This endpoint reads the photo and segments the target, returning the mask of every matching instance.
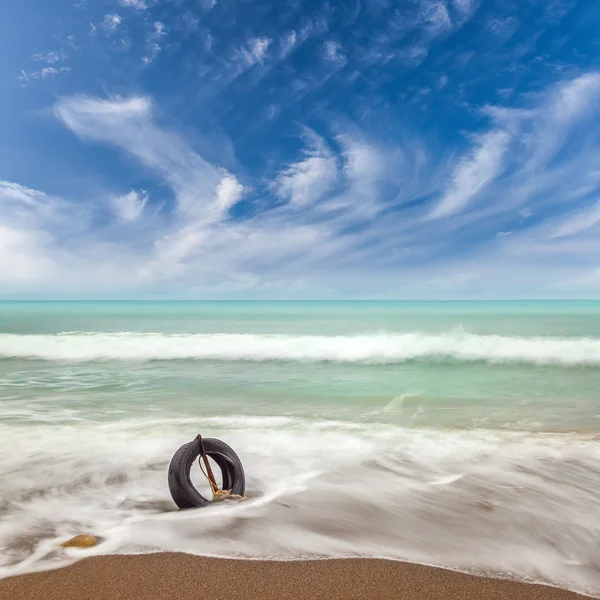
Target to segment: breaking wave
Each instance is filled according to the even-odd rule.
[[[392,364],[415,360],[442,362],[448,360],[467,362],[480,361],[491,363],[523,363],[539,365],[582,366],[600,366],[600,339],[581,337],[524,337],[474,334],[461,331],[451,331],[442,333],[413,332],[409,333],[378,333],[332,336],[275,334],[177,334],[126,332],[115,333],[93,332],[69,332],[52,335],[32,335],[0,334],[0,359],[25,358],[53,361],[82,362],[100,360],[144,361],[185,359],[190,360],[322,362],[377,364]]]
[[[411,429],[391,425],[240,415],[214,418],[132,418],[106,423],[91,421],[62,425],[56,423],[9,426],[0,424],[0,468],[5,502],[0,503],[0,577],[59,566],[95,554],[177,551],[234,558],[291,559],[362,556],[406,560],[472,572],[505,573],[516,579],[536,580],[600,596],[600,560],[597,541],[600,534],[600,497],[597,492],[600,447],[593,435]],[[247,475],[247,501],[177,513],[167,487],[168,461],[179,445],[190,440],[199,430],[229,442],[241,456]],[[81,532],[101,536],[102,542],[95,549],[58,551],[58,544]],[[198,468],[193,473],[197,485],[206,485]]]

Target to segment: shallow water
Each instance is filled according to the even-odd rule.
[[[472,571],[502,573],[600,595],[600,561],[596,547],[600,529],[599,475],[600,303],[0,303],[0,473],[4,490],[0,504],[0,575],[33,570],[94,553],[178,550],[208,555],[292,559],[320,556],[383,556]],[[177,513],[166,485],[166,468],[175,449],[199,433],[224,439],[237,450],[246,468],[248,501]],[[56,552],[56,543],[81,532],[101,535],[104,541],[94,549]]]

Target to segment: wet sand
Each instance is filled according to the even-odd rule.
[[[554,588],[472,576],[435,568],[384,560],[356,559],[292,562],[246,561],[214,559],[174,553],[159,553],[141,556],[109,556],[89,558],[62,569],[7,578],[0,581],[0,600],[198,600],[202,598],[237,600],[280,600],[287,597],[294,600],[315,599],[341,600],[378,599],[412,600],[574,600],[587,597]]]

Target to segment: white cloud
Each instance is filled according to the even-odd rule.
[[[272,41],[270,38],[264,37],[259,37],[251,39],[247,46],[239,49],[238,55],[248,68],[258,63],[262,64],[266,57],[270,45]]]
[[[454,172],[449,185],[442,199],[429,216],[436,218],[452,215],[462,210],[474,199],[502,172],[504,158],[510,139],[509,133],[501,130],[495,130],[481,136],[476,148],[460,161]]]
[[[244,260],[255,260],[258,252],[265,244],[264,239],[275,240],[273,236],[261,233],[263,225],[253,228],[228,221],[228,211],[241,197],[244,189],[234,176],[204,160],[178,135],[158,127],[153,118],[151,102],[145,97],[101,99],[84,97],[62,98],[55,107],[56,116],[79,136],[111,144],[123,149],[164,180],[172,189],[176,199],[176,207],[172,208],[168,219],[158,216],[148,221],[153,211],[145,210],[139,218],[140,223],[153,222],[152,227],[147,232],[152,238],[145,241],[151,245],[137,261],[130,274],[131,284],[148,285],[157,280],[167,279],[172,280],[186,276],[200,278],[219,277]],[[136,217],[142,203],[149,204],[138,195],[132,194],[120,199],[119,206],[121,217]],[[131,257],[131,248],[113,250]],[[147,231],[147,223],[140,231]]]
[[[17,78],[23,87],[31,83],[31,80],[35,80],[52,78],[61,73],[67,73],[71,71],[70,67],[45,67],[40,70],[28,73],[26,73],[23,69]]]
[[[147,9],[147,5],[145,1],[143,0],[120,0],[121,5],[139,10],[145,10]]]
[[[295,47],[297,43],[297,33],[293,30],[283,35],[280,41],[282,57],[287,57],[292,51]]]
[[[117,97],[109,99],[100,99],[83,96],[62,98],[55,106],[55,114],[78,134],[94,138],[99,121],[107,121],[110,127],[118,125],[121,119],[144,119],[151,115],[152,104],[148,98],[139,96],[128,98]]]
[[[337,162],[335,157],[322,138],[311,131],[307,130],[305,134],[308,144],[302,159],[290,165],[278,175],[274,188],[280,198],[289,200],[293,205],[302,206],[315,203],[330,191],[336,182],[338,174]]]
[[[122,19],[120,15],[116,13],[112,13],[110,14],[106,14],[103,21],[103,26],[107,32],[114,32],[119,26],[122,22]]]
[[[44,193],[12,182],[4,181],[0,181],[0,198],[4,201],[10,199],[19,201],[30,206],[36,205],[38,200],[46,196]]]
[[[266,120],[268,121],[276,117],[280,112],[280,108],[278,105],[272,104],[267,107],[265,112],[266,116]]]
[[[62,98],[54,107],[55,115],[79,136],[116,145],[134,156],[149,168],[155,170],[172,186],[176,193],[179,209],[190,215],[213,215],[216,202],[215,191],[223,176],[223,171],[211,165],[191,149],[188,144],[177,135],[159,128],[153,121],[151,101],[145,97],[100,99],[87,97]]]
[[[160,125],[149,97],[107,98],[72,97],[59,99],[54,108],[56,116],[76,135],[120,149],[163,183],[155,189],[169,188],[169,193],[132,191],[106,203],[106,197],[67,202],[14,183],[0,184],[0,222],[7,230],[4,249],[32,261],[44,260],[57,281],[92,282],[92,273],[101,273],[103,280],[156,289],[158,281],[168,280],[171,295],[194,289],[261,290],[297,279],[308,280],[308,288],[347,286],[361,279],[364,289],[380,291],[393,288],[397,294],[458,293],[475,287],[494,291],[543,288],[567,278],[575,258],[582,278],[599,267],[600,175],[596,160],[600,152],[599,88],[592,73],[553,85],[537,95],[522,97],[518,106],[486,108],[482,113],[489,118],[488,129],[467,137],[471,148],[458,154],[419,134],[410,134],[410,125],[375,139],[354,127],[335,120],[325,138],[304,130],[305,149],[285,167],[275,165],[274,181],[243,179],[206,160],[185,137]],[[119,220],[136,229],[135,239],[125,238]],[[0,274],[0,281],[17,280],[18,273]],[[230,211],[243,197],[248,210]],[[81,216],[72,217],[79,204],[87,206]],[[97,211],[108,211],[109,218],[96,219]],[[40,282],[46,275],[32,268]],[[465,250],[458,255],[453,252],[457,245]],[[269,190],[280,202],[268,199]]]
[[[200,23],[200,19],[196,15],[189,11],[187,11],[182,15],[181,19],[184,25],[184,28],[187,33],[192,33],[197,31],[199,27]]]
[[[56,269],[55,265],[48,255],[46,246],[50,241],[49,236],[42,231],[26,230],[9,227],[0,223],[0,284],[11,286],[17,285],[22,286],[33,284],[37,286],[51,282]]]
[[[154,38],[159,38],[164,36],[167,35],[167,29],[165,25],[161,22],[160,21],[156,21],[153,25],[153,32],[151,33],[151,37]]]
[[[557,86],[556,91],[551,100],[549,107],[552,113],[554,119],[564,122],[570,122],[582,115],[588,112],[593,108],[590,104],[590,99],[596,97],[600,94],[600,73],[592,72],[580,76],[574,79],[570,82],[564,85]]]
[[[372,145],[348,135],[339,136],[338,140],[343,148],[343,154],[345,162],[344,166],[344,170],[348,178],[353,181],[362,181],[366,180],[371,181],[379,179],[384,176],[385,160],[380,151]]]
[[[144,208],[148,201],[148,196],[143,190],[139,192],[132,189],[130,192],[124,195],[113,197],[112,203],[115,211],[118,217],[121,221],[136,221],[140,219],[143,213]]]
[[[425,21],[426,25],[430,32],[436,35],[448,30],[453,26],[445,3],[441,0],[438,1],[424,4],[422,16]]]
[[[32,77],[46,79],[44,78],[52,77],[62,72],[68,72],[71,70],[70,67],[61,67],[57,69],[53,67],[47,67],[42,69],[37,73],[30,74]]]
[[[147,36],[146,42],[147,48],[147,53],[142,58],[142,63],[146,66],[151,64],[161,51],[162,47],[156,41],[167,35],[167,27],[160,21],[153,22],[153,29]]]
[[[220,213],[226,214],[230,208],[234,205],[241,199],[244,189],[244,188],[233,175],[228,175],[222,179],[217,188],[217,203]]]
[[[53,285],[53,281],[59,276],[66,253],[60,245],[63,240],[75,238],[88,228],[89,216],[81,205],[73,204],[31,188],[12,182],[0,181],[0,285],[15,286],[26,289],[30,286]],[[69,268],[71,265],[64,263],[64,270],[70,278]]]
[[[533,211],[526,207],[522,209],[520,209],[518,214],[524,219],[526,219],[534,215]]]
[[[324,57],[327,61],[341,65],[345,64],[347,59],[345,55],[342,51],[341,45],[337,42],[329,40],[324,43],[323,50]]]
[[[76,222],[69,222],[69,218],[77,217],[81,221],[79,225],[83,225],[84,219],[77,208],[66,203],[60,199],[48,195],[40,191],[12,182],[0,181],[0,222],[21,228],[23,227],[42,228],[49,223],[61,223],[72,228],[78,226]]]
[[[475,0],[453,0],[453,4],[457,10],[466,15],[470,14],[475,8],[476,4]]]
[[[426,59],[428,55],[428,48],[422,45],[416,44],[403,49],[397,53],[398,59],[407,64],[413,66],[418,66]]]
[[[142,61],[145,66],[151,64],[161,51],[162,49],[159,44],[153,42],[149,44],[148,53],[142,57]]]
[[[21,70],[19,75],[17,78],[21,85],[21,86],[25,86],[29,84],[30,82],[30,78],[28,74],[23,70]]]
[[[65,60],[69,57],[61,51],[48,51],[44,52],[33,54],[31,58],[35,61],[42,62],[49,64],[55,64]]]
[[[558,238],[576,235],[587,231],[591,229],[600,222],[600,201],[597,202],[583,210],[570,215],[551,232],[550,238]]]
[[[527,205],[530,210],[536,211],[535,202],[542,202],[546,210],[550,202],[561,204],[570,199],[584,195],[594,191],[600,183],[596,165],[591,156],[600,149],[591,133],[595,128],[595,122],[600,116],[600,74],[594,72],[563,81],[550,87],[528,109],[488,107],[487,112],[498,127],[512,137],[510,160],[513,164],[513,169],[503,185],[511,190],[505,196],[503,204],[506,208]]]

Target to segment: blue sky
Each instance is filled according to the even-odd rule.
[[[0,47],[0,297],[47,298],[599,298],[600,294],[600,1],[390,0],[273,2],[260,0],[25,0],[2,5]]]

